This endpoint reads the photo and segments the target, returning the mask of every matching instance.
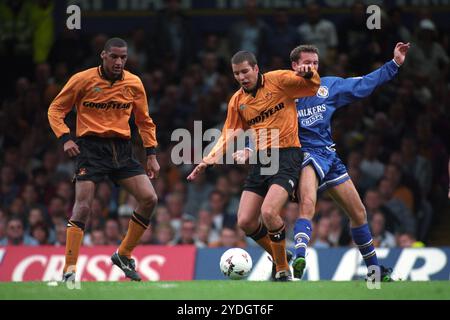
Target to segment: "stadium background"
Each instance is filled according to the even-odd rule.
[[[413,1],[346,1],[344,6],[331,1],[319,1],[316,8],[307,6],[306,1],[175,1],[134,1],[14,1],[0,2],[0,52],[8,81],[2,85],[0,121],[0,246],[9,245],[0,255],[5,262],[15,252],[23,252],[23,257],[31,256],[36,251],[50,257],[54,249],[60,255],[65,244],[65,226],[73,205],[74,189],[72,182],[73,162],[66,157],[48,125],[46,108],[73,73],[100,64],[99,54],[108,36],[121,36],[129,42],[128,69],[141,77],[148,94],[150,114],[157,125],[161,174],[154,184],[159,200],[152,226],[143,236],[142,245],[188,245],[193,261],[196,247],[199,253],[210,247],[237,246],[248,248],[257,258],[262,253],[235,227],[237,207],[246,171],[245,166],[218,166],[196,181],[188,184],[185,179],[192,165],[174,166],[170,160],[172,130],[179,128],[193,129],[193,122],[200,119],[204,130],[213,127],[220,129],[225,118],[227,101],[236,88],[229,66],[229,56],[239,48],[255,51],[263,71],[289,67],[288,58],[291,49],[301,43],[315,43],[321,50],[320,74],[346,77],[366,74],[391,58],[396,41],[412,42],[412,47],[398,77],[377,90],[372,95],[337,112],[332,123],[338,152],[346,164],[366,207],[375,243],[381,248],[450,246],[450,217],[448,202],[449,98],[449,8],[438,1],[424,1],[420,7]],[[117,246],[123,235],[134,205],[134,199],[107,181],[98,185],[84,242],[86,248],[104,245]],[[319,251],[339,247],[323,254],[335,254],[337,261],[352,247],[347,218],[327,197],[321,197],[318,203],[311,247]],[[383,9],[381,30],[367,30],[364,3],[377,4]],[[67,6],[74,3],[81,6],[81,30],[66,29]],[[290,233],[296,217],[296,205],[291,203],[282,212]],[[314,15],[320,14],[317,32],[303,32]],[[141,143],[132,123],[135,152],[143,159]],[[448,261],[440,270],[441,278],[448,279]],[[28,251],[14,246],[47,246]],[[107,254],[114,247],[106,247],[97,254]],[[73,129],[74,113],[66,120]],[[45,279],[43,271],[39,271],[36,279]],[[335,268],[338,262],[328,264],[323,268]],[[441,249],[445,257],[449,255],[447,249]]]

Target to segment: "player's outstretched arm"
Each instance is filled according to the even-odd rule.
[[[336,102],[336,107],[340,107],[359,99],[367,97],[379,86],[389,81],[397,75],[398,69],[404,62],[408,51],[410,47],[409,43],[398,42],[394,50],[394,58],[379,68],[368,74],[361,77],[355,77],[343,79],[344,78],[339,78],[334,88],[339,91]]]

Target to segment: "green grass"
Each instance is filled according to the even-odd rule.
[[[263,300],[267,299],[284,300],[333,299],[420,299],[450,299],[450,281],[440,281],[418,282],[405,281],[392,283],[381,283],[381,290],[368,290],[364,281],[334,282],[330,281],[278,283],[268,282],[238,281],[203,281],[159,282],[81,282],[81,289],[68,289],[65,284],[60,283],[56,286],[50,286],[45,282],[6,282],[0,283],[0,300],[13,299],[87,299],[91,300],[102,299],[130,299],[137,300],[142,299],[165,300],[195,300],[200,299],[211,300],[222,299],[227,300],[252,299]]]

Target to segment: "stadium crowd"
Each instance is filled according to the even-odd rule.
[[[426,244],[446,205],[448,181],[447,165],[450,140],[450,84],[449,71],[450,33],[435,23],[431,14],[425,10],[417,13],[412,27],[406,27],[401,8],[384,8],[381,30],[367,30],[364,4],[356,2],[339,24],[322,16],[320,6],[313,4],[305,7],[302,19],[293,21],[287,9],[278,9],[270,16],[260,16],[255,3],[250,1],[243,15],[229,29],[228,33],[196,33],[188,16],[177,7],[178,1],[169,1],[170,5],[156,15],[148,26],[122,35],[90,34],[67,30],[55,33],[52,20],[53,0],[27,1],[13,0],[0,3],[0,56],[8,65],[10,87],[1,92],[0,134],[0,245],[66,245],[65,228],[74,203],[73,161],[66,156],[48,124],[47,111],[49,104],[73,73],[101,64],[99,54],[109,36],[121,36],[128,41],[128,70],[140,76],[148,94],[150,114],[157,126],[158,160],[161,166],[160,177],[153,181],[159,200],[151,225],[142,238],[142,244],[180,245],[193,244],[199,247],[236,246],[243,247],[256,244],[236,228],[236,214],[247,169],[245,165],[217,166],[188,184],[186,178],[193,165],[174,165],[171,160],[171,133],[179,127],[194,131],[194,121],[202,121],[202,129],[221,128],[226,117],[227,102],[236,87],[229,65],[229,57],[239,49],[255,52],[263,72],[289,68],[289,52],[300,43],[314,44],[319,48],[321,59],[320,74],[344,77],[364,75],[392,58],[392,51],[397,41],[412,42],[412,47],[398,77],[384,85],[368,98],[339,110],[333,121],[333,134],[337,148],[364,202],[375,244],[379,247],[408,247],[419,241]],[[84,241],[84,245],[118,245],[124,235],[136,200],[108,180],[98,185]],[[321,195],[318,202],[311,247],[322,248],[352,245],[348,222],[339,208],[325,195]],[[287,239],[292,240],[292,229],[298,214],[297,203],[287,203],[282,213],[288,230]],[[136,128],[131,121],[135,154],[143,161],[145,156]],[[74,127],[74,112],[68,119],[69,126]]]

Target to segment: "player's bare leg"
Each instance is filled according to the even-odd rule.
[[[138,244],[143,234],[149,225],[151,216],[157,203],[157,195],[147,175],[139,175],[124,179],[119,182],[121,186],[125,188],[128,192],[136,198],[138,205],[133,214],[130,220],[126,236],[122,241],[117,252],[111,257],[112,262],[123,270],[126,276],[132,280],[136,281],[140,281],[141,279],[135,268],[135,263],[133,259],[131,259],[131,253]]]
[[[319,180],[314,168],[312,165],[307,165],[301,172],[299,188],[298,187],[299,209],[299,214],[294,229],[294,237],[296,257],[292,265],[294,273],[294,277],[300,279],[302,278],[306,266],[306,262],[305,258],[306,254],[306,249],[311,237],[312,231],[312,226],[311,221],[314,217],[317,198],[317,192]]]
[[[256,193],[249,191],[243,191],[240,201],[239,206],[237,219],[237,223],[238,227],[244,231],[248,237],[250,237],[256,242],[266,251],[272,256],[272,250],[268,234],[267,229],[262,222],[260,218],[261,212],[261,208],[264,198]]]
[[[288,199],[288,193],[282,186],[275,184],[270,186],[261,208],[261,215],[264,223],[267,227],[269,236],[271,241],[272,253],[273,258],[276,265],[276,273],[275,280],[285,281],[290,280],[290,275],[289,266],[286,253],[285,226],[280,214],[282,208]]]
[[[332,198],[344,211],[348,216],[351,222],[351,231],[353,239],[359,250],[364,260],[367,267],[379,265],[372,237],[367,222],[367,217],[365,208],[353,183],[350,179],[342,183],[329,189],[328,193]],[[380,266],[381,270],[381,281],[392,281],[390,276],[391,270]]]
[[[367,219],[366,212],[365,208],[355,187],[351,180],[348,180],[343,183],[333,187],[327,190],[327,192],[330,196],[343,210],[348,216],[350,220],[352,228],[358,227],[363,225],[367,223]]]
[[[75,203],[73,209],[73,213],[67,225],[65,257],[65,263],[63,271],[63,281],[74,280],[74,278],[79,251],[83,238],[85,225],[91,211],[91,206],[95,190],[95,184],[91,181],[77,181],[75,187]]]

